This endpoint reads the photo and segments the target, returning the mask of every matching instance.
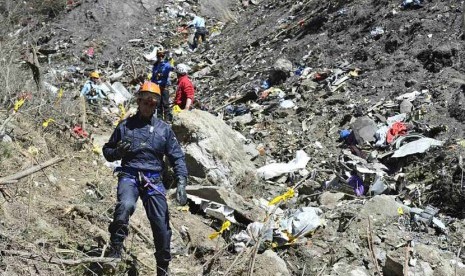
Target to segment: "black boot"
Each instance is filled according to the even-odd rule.
[[[169,262],[157,262],[157,276],[168,276],[168,270]]]
[[[107,256],[109,258],[114,258],[121,259],[122,254],[123,244],[121,243],[112,243],[114,244],[110,244],[109,249]]]

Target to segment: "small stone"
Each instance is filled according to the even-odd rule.
[[[413,107],[413,104],[408,100],[403,100],[401,104],[400,105],[400,113],[404,113],[408,114],[412,111]]]
[[[330,209],[335,207],[336,206],[338,202],[342,201],[345,196],[345,194],[344,193],[340,193],[324,192],[324,193],[320,195],[319,200],[320,204],[325,206]]]
[[[410,79],[405,82],[405,86],[408,88],[413,86],[418,83],[417,81],[413,79]]]

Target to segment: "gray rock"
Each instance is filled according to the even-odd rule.
[[[282,58],[280,58],[274,63],[273,68],[274,70],[279,71],[287,72],[288,73],[292,71],[293,65],[292,67],[292,62],[286,59]]]
[[[211,67],[206,67],[192,74],[192,78],[196,79],[201,78],[205,76],[210,74],[211,72]]]
[[[398,217],[398,208],[403,206],[403,205],[395,201],[395,196],[380,195],[374,197],[367,202],[360,211],[360,216],[365,218],[370,215],[376,218],[381,221],[394,217]]]
[[[367,142],[375,142],[375,134],[378,128],[376,124],[373,120],[366,116],[364,116],[356,119],[354,123],[351,126],[352,129],[354,133],[356,139],[359,144],[363,144]]]
[[[383,275],[396,276],[403,276],[403,261],[398,258],[393,257],[389,255],[387,255],[386,260],[386,262],[383,268],[382,267]]]
[[[341,201],[342,201],[346,194],[342,193],[325,192],[320,195],[319,200],[320,205],[323,205],[330,209],[336,207],[337,203]]]
[[[12,143],[13,141],[11,137],[7,135],[3,135],[5,136],[1,137],[1,141],[4,143]]]
[[[286,81],[286,80],[290,75],[291,70],[292,72],[292,62],[286,59],[280,58],[274,63],[273,68],[270,72],[269,77],[268,75],[268,80],[271,86],[280,84]]]
[[[367,276],[371,274],[363,267],[356,266],[347,264],[347,263],[341,261],[333,265],[333,273],[330,275],[339,275],[360,276]]]
[[[176,229],[180,229],[181,235],[185,241],[184,242],[188,244],[190,249],[200,250],[201,253],[206,254],[214,252],[217,246],[224,246],[225,242],[221,235],[216,240],[211,240],[208,238],[208,234],[213,233],[215,230],[202,222],[198,216],[193,215],[189,213],[185,213],[181,214],[176,211],[172,214],[170,219]],[[182,247],[183,243],[178,246]]]
[[[405,86],[408,88],[409,87],[411,87],[417,84],[418,82],[414,79],[410,79],[405,82]]]
[[[415,252],[417,253],[420,259],[434,266],[438,265],[442,262],[443,258],[442,259],[441,254],[439,251],[436,247],[423,244],[419,243],[416,243],[414,247]]]
[[[257,255],[255,267],[256,267],[256,271],[260,271],[260,275],[281,276],[290,276],[291,274],[287,268],[285,261],[277,255],[277,253],[271,250],[267,250],[262,254]]]
[[[232,123],[238,123],[240,125],[246,125],[252,122],[253,120],[252,114],[250,113],[246,113],[246,114],[239,116],[237,116],[232,119],[231,120]]]
[[[251,159],[258,156],[259,154],[259,150],[258,152],[257,148],[255,144],[247,144],[243,147],[245,151],[248,155],[249,155]]]
[[[410,270],[414,270],[408,274],[430,276],[434,275],[434,272],[431,266],[427,262],[423,262],[421,261],[415,266],[415,268]]]
[[[318,84],[310,79],[305,79],[301,81],[300,88],[305,92],[309,93],[310,92],[315,92],[313,91],[317,88]]]
[[[175,119],[173,123],[173,129],[176,134],[177,139],[184,145],[188,170],[190,175],[203,179],[212,185],[225,186],[234,186],[241,182],[247,182],[247,185],[257,182],[255,167],[251,161],[243,157],[247,155],[244,150],[242,140],[235,131],[222,120],[207,112],[199,110],[194,110],[190,112],[181,112]]]
[[[413,107],[413,104],[408,100],[403,100],[400,105],[400,113],[404,113],[408,114],[412,111]]]
[[[455,261],[456,260],[449,260],[453,262],[448,264],[446,259],[442,266],[440,266],[434,269],[433,275],[436,276],[441,276],[460,275],[465,275],[465,268],[463,264],[461,263],[457,264],[456,266]]]

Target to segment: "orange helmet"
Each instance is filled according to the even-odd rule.
[[[160,87],[156,84],[152,82],[148,81],[144,82],[139,91],[140,92],[148,92],[160,95],[161,97],[161,94]]]

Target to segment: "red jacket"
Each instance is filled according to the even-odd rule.
[[[193,104],[194,98],[194,86],[191,81],[186,74],[181,76],[179,76],[178,80],[178,84],[175,97],[174,102],[175,105],[179,105],[181,109],[184,109],[186,104],[187,99],[191,99]]]

